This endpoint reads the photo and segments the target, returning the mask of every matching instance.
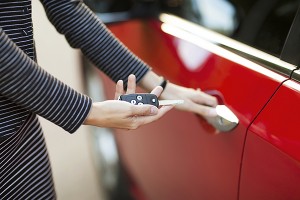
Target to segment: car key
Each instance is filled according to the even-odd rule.
[[[147,93],[136,93],[134,94],[130,94],[120,95],[118,99],[119,100],[125,101],[130,103],[134,105],[138,105],[149,104],[153,105],[157,107],[164,105],[171,105],[180,104],[184,102],[183,100],[158,100],[157,96],[155,94]]]

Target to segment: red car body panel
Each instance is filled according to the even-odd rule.
[[[261,137],[266,140],[271,144],[275,146],[282,151],[286,153],[296,160],[300,160],[300,154],[299,152],[300,148],[299,144],[300,140],[300,135],[298,131],[296,131],[299,126],[299,114],[298,112],[300,108],[299,101],[300,103],[300,84],[294,81],[290,80],[284,83],[276,93],[268,105],[255,121],[251,127],[250,131],[251,130]]]
[[[300,95],[300,88],[299,83],[289,80],[282,85],[268,104],[254,122],[249,131],[245,148],[241,180],[241,199],[270,199],[274,200],[285,199],[299,199],[300,193],[299,187],[300,183],[300,135],[298,129],[299,125]]]
[[[163,32],[158,21],[142,21],[134,20],[109,26],[112,32],[131,50],[146,62],[157,72],[173,82],[186,87],[200,88],[204,91],[216,91],[222,95],[222,100],[236,115],[241,120],[236,129],[228,133],[220,133],[202,118],[192,113],[183,112],[176,110],[172,110],[168,114],[158,121],[130,132],[120,130],[116,130],[116,138],[123,163],[126,169],[148,200],[181,200],[186,199],[190,200],[209,199],[237,199],[242,158],[247,129],[281,84],[287,77],[281,76],[258,65],[250,62],[242,62],[247,60],[238,56],[240,62],[236,62],[209,52],[200,47],[190,44],[185,46],[184,50],[193,52],[197,51],[203,54],[203,59],[199,61],[199,65],[192,70],[183,60],[192,59],[181,53],[178,46],[186,42]],[[104,82],[107,98],[113,98],[114,84],[101,74]],[[243,175],[243,187],[254,183],[248,183],[248,172]],[[245,190],[241,194],[242,198],[249,193]],[[250,139],[246,141],[256,143],[255,139]],[[254,128],[260,124],[254,124]],[[248,170],[246,164],[244,170]]]

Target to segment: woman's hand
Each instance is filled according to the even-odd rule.
[[[175,106],[177,109],[196,113],[205,117],[213,117],[217,115],[215,108],[216,107],[218,103],[216,97],[207,94],[203,92],[199,89],[196,90],[194,89],[182,87],[171,83],[168,83],[164,91],[161,96],[164,99],[180,99],[184,100],[184,103]]]
[[[123,129],[135,129],[141,126],[155,121],[160,118],[170,110],[174,107],[172,106],[163,106],[159,109],[152,105],[133,105],[127,102],[116,100],[120,95],[124,94],[123,87],[123,83],[120,79],[116,85],[115,100],[111,100],[100,102],[96,102],[92,104],[91,110],[84,124],[96,126],[101,127],[118,128]],[[136,80],[134,75],[130,75],[128,79],[128,87],[126,93],[128,94],[135,93],[136,87]],[[162,87],[156,87],[151,93],[159,96],[162,91]]]

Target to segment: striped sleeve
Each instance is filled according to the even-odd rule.
[[[41,68],[18,47],[14,44],[0,28],[0,93],[8,98],[12,101],[58,125],[67,131],[72,133],[78,129],[85,119],[90,109],[92,102],[90,98],[77,92],[55,78]]]
[[[59,32],[65,35],[66,39],[73,48],[80,48],[84,55],[96,65],[101,70],[106,74],[114,81],[123,80],[126,86],[128,74],[135,74],[137,78],[138,83],[150,68],[142,61],[125,47],[106,27],[94,13],[80,0],[41,0],[49,19]]]

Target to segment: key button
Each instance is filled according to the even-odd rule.
[[[135,104],[134,105],[136,104],[136,100],[131,100],[131,104]]]
[[[137,98],[138,100],[142,100],[143,99],[142,96],[138,95]]]

